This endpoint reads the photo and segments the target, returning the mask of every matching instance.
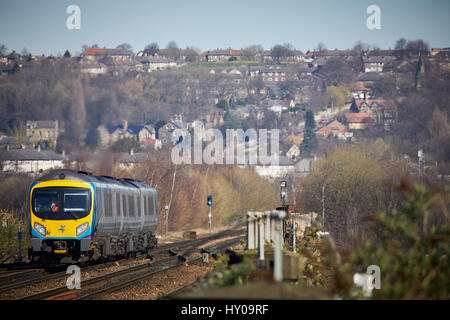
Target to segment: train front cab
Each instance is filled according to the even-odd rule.
[[[30,186],[29,194],[30,222],[30,230],[32,247],[30,253],[33,261],[49,262],[72,263],[88,260],[87,254],[90,244],[95,221],[95,188],[92,183],[64,180],[53,180],[49,181],[35,182]]]

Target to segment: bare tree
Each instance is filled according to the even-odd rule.
[[[145,47],[144,52],[147,55],[153,56],[157,53],[159,52],[159,47],[157,43],[156,42],[152,42]]]
[[[119,48],[120,48],[127,51],[132,51],[133,48],[132,48],[131,44],[127,43],[123,43],[121,44],[120,44],[116,47]]]

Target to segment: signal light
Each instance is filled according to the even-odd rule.
[[[207,197],[207,204],[208,206],[212,206],[212,197],[213,196],[209,195]]]

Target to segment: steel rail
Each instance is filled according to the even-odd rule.
[[[195,244],[199,245],[205,242],[229,235],[229,236],[233,235],[237,233],[241,233],[244,231],[241,229],[237,230],[226,230],[218,233],[211,236],[207,236],[196,239],[192,239],[186,240],[170,243],[164,244],[158,247],[151,249],[146,253],[141,254],[132,258],[135,259],[140,258],[147,255],[158,254],[167,250],[172,249],[177,249]],[[43,276],[18,282],[11,284],[0,286],[0,293],[13,290],[29,285],[58,278],[66,275],[66,271],[62,271],[60,272],[44,275]],[[86,271],[90,271],[94,270],[99,269],[105,266],[105,263],[86,267],[82,270]],[[122,261],[130,261],[130,258],[125,258],[116,260],[113,262]],[[111,264],[111,261],[106,262]]]
[[[96,296],[107,293],[117,291],[121,289],[129,286],[137,282],[145,279],[161,272],[165,272],[166,271],[197,260],[202,259],[202,257],[198,257],[190,260],[179,262],[174,265],[145,273],[142,275],[131,279],[127,281],[120,282],[119,284],[114,285],[104,288],[98,290],[81,296],[77,296],[74,300],[82,300],[91,299]],[[239,241],[241,238],[240,236],[232,239],[231,240],[227,240],[219,244],[208,247],[209,250],[219,248],[219,250],[223,250],[233,244]],[[192,249],[182,255],[190,254],[198,250],[197,249]]]
[[[81,286],[88,286],[109,279],[127,274],[133,273],[145,268],[151,268],[156,266],[156,263],[161,263],[173,260],[174,257],[167,257],[148,263],[144,263],[139,265],[126,268],[88,279],[81,281]],[[244,230],[237,230],[239,231],[225,232],[208,237],[192,240],[188,240],[183,243],[173,243],[165,248],[158,248],[159,251],[169,248],[176,248],[188,246],[194,247],[199,245],[199,243],[206,242],[225,236],[230,236],[230,234],[243,234]],[[29,300],[44,299],[63,294],[69,290],[65,285],[60,287],[51,289],[26,296],[18,298],[18,300]],[[194,248],[187,252],[193,252],[198,249]],[[49,278],[54,275],[48,275]],[[33,282],[37,282],[41,280],[36,280]],[[174,258],[177,259],[178,255]]]

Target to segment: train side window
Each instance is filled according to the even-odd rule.
[[[124,193],[122,196],[122,212],[123,216],[128,216],[128,213],[126,203],[126,197]]]
[[[112,217],[112,194],[110,190],[106,190],[105,193],[105,216]]]
[[[133,217],[135,216],[134,211],[134,206],[135,208],[134,201],[134,196],[130,195],[129,194],[128,200],[129,206],[128,204],[129,210],[129,216]]]
[[[98,213],[103,215],[104,213],[104,206],[103,195],[102,188],[100,187],[98,187],[96,191],[96,195],[97,197],[96,201],[97,203],[97,207]]]
[[[148,198],[148,208],[150,217],[152,215],[154,210],[153,207],[153,199],[151,195]]]
[[[137,198],[137,216],[140,217],[141,215],[141,202],[142,196],[138,195]]]
[[[115,194],[116,198],[116,214],[117,216],[121,216],[121,212],[120,199],[120,193],[117,193]]]
[[[148,212],[147,197],[148,199],[147,195],[144,195],[144,216],[148,216]]]

